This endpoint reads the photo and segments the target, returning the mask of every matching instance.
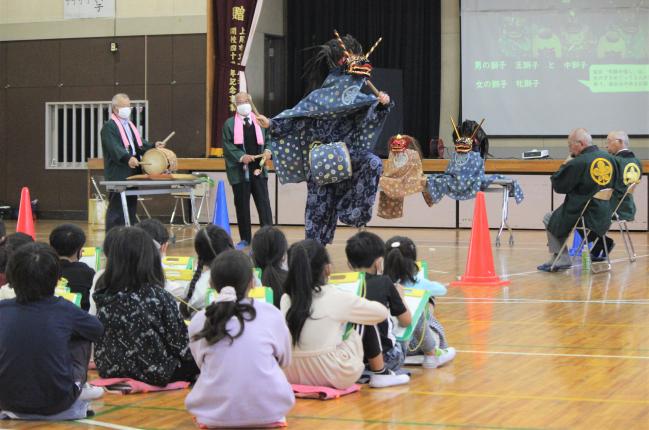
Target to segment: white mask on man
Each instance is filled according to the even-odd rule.
[[[132,108],[130,107],[123,107],[118,109],[118,116],[123,119],[129,119],[130,117]]]
[[[239,115],[246,117],[249,115],[252,109],[251,110],[251,106],[249,103],[245,103],[243,104],[237,105],[237,111]]]

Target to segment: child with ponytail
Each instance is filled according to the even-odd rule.
[[[346,323],[374,325],[388,318],[389,314],[388,309],[380,303],[370,301],[352,294],[338,290],[335,286],[326,284],[328,277],[331,273],[330,257],[322,244],[310,239],[293,244],[288,251],[288,263],[289,267],[284,294],[281,300],[281,309],[285,316],[293,341],[293,362],[284,370],[290,383],[296,384],[332,387],[338,389],[347,389],[358,380],[365,368],[363,361],[363,342],[360,335],[354,330],[345,335]],[[375,383],[384,378],[393,376],[375,376]],[[388,386],[384,382],[372,386]]]
[[[209,288],[210,272],[209,268],[212,262],[223,251],[235,249],[231,238],[225,230],[213,224],[210,224],[199,230],[194,240],[194,246],[198,259],[195,272],[193,277],[186,289],[185,294],[180,303],[180,309],[181,313],[185,318],[189,318],[195,310],[199,310],[206,307],[207,292]]]
[[[291,358],[291,338],[281,313],[273,305],[247,298],[249,290],[254,286],[253,267],[249,257],[239,251],[229,250],[218,254],[211,266],[211,284],[218,293],[216,300],[193,317],[189,327],[190,349],[201,372],[196,383],[185,401],[186,406],[201,428],[222,427],[263,427],[282,422],[295,401],[292,389],[280,367],[289,365]]]
[[[286,279],[287,275],[286,263],[288,244],[285,236],[279,228],[272,226],[265,226],[258,230],[253,237],[252,242],[252,255],[254,264],[262,270],[262,275],[261,279],[262,285],[271,288],[273,291],[274,305],[279,309],[281,297],[283,293],[283,285]]]
[[[390,277],[392,281],[401,285],[406,288],[411,288],[427,290],[431,293],[431,297],[428,308],[418,323],[408,346],[408,355],[416,355],[421,356],[421,363],[424,368],[437,368],[452,360],[455,355],[454,347],[448,347],[445,333],[443,327],[433,314],[434,306],[433,297],[447,294],[446,288],[442,284],[426,279],[422,276],[418,276],[419,268],[417,264],[417,251],[414,242],[406,237],[396,236],[389,239],[386,243],[386,254],[384,268],[384,274]]]

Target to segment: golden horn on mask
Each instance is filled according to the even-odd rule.
[[[340,46],[343,50],[344,51],[344,55],[348,57],[350,56],[350,54],[345,45],[337,30],[334,30],[334,34]]]
[[[369,57],[376,48],[380,43],[382,41],[382,37],[379,37],[379,38],[370,49],[366,55],[365,56],[366,59],[369,58]]]
[[[458,130],[455,122],[452,116],[450,116],[450,119],[452,123],[456,136],[456,140],[459,140],[461,137]]]
[[[481,121],[478,125],[473,132],[470,138],[470,140],[474,140],[473,139],[485,120],[483,117]]]

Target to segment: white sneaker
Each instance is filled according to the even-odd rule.
[[[104,390],[102,387],[94,386],[86,382],[82,387],[81,392],[79,398],[81,400],[90,401],[95,400],[101,398],[104,394]]]
[[[422,365],[423,361],[424,361],[425,357],[422,353],[417,355],[411,355],[406,357],[404,363],[404,365],[409,366],[417,366]]]
[[[381,388],[405,384],[410,381],[410,377],[405,374],[398,375],[390,370],[388,374],[379,374],[371,373],[370,379],[369,386],[373,388]]]
[[[434,355],[425,355],[422,363],[422,367],[427,368],[436,368],[440,367],[449,362],[453,360],[456,354],[455,348],[449,347],[445,349],[441,349],[437,348]]]

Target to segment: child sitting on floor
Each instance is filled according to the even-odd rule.
[[[21,233],[16,233],[4,237],[4,241],[0,240],[0,300],[14,298],[17,296],[8,283],[6,276],[6,269],[9,259],[16,249],[25,244],[33,242],[33,238],[27,234]]]
[[[154,244],[160,253],[161,259],[165,259],[168,248],[170,236],[168,230],[159,220],[151,218],[140,221],[135,227],[142,229],[150,235],[153,240]],[[175,297],[182,297],[185,291],[186,285],[182,282],[176,282],[166,279],[164,288]]]
[[[175,381],[191,381],[199,374],[188,347],[189,340],[186,326],[173,297],[163,289],[165,279],[159,253],[147,233],[136,227],[117,227],[109,230],[106,241],[111,243],[103,248],[107,250],[107,263],[105,271],[98,280],[93,297],[97,307],[97,316],[105,328],[105,335],[96,343],[94,359],[101,378],[131,378],[151,385],[164,386]]]
[[[213,224],[210,224],[198,231],[194,240],[194,246],[198,259],[196,269],[193,277],[185,291],[184,298],[181,302],[180,307],[181,312],[184,317],[188,318],[197,310],[205,308],[207,304],[207,291],[209,288],[210,276],[210,272],[209,268],[214,258],[224,251],[234,249],[234,246],[231,238],[225,230]]]
[[[392,316],[396,317],[400,326],[407,327],[411,322],[411,314],[403,301],[403,290],[401,286],[395,285],[389,277],[383,275],[383,258],[385,251],[384,244],[380,237],[370,232],[359,232],[347,240],[345,251],[350,268],[356,271],[364,272],[366,277],[366,296],[368,300],[379,302],[388,308]],[[371,372],[370,377],[376,379],[376,375],[383,375],[387,377],[381,380],[390,385],[404,384],[410,380],[407,374],[394,374],[399,371],[405,359],[405,354],[400,343],[397,342],[392,332],[392,318],[386,318],[377,325],[365,328],[363,340],[365,359]],[[370,385],[375,386],[371,379]]]
[[[54,229],[50,234],[49,240],[51,245],[59,256],[61,268],[61,276],[67,280],[67,285],[72,293],[81,293],[81,308],[87,312],[90,306],[89,297],[95,270],[89,267],[85,264],[79,261],[82,254],[82,249],[86,241],[86,236],[82,229],[76,225],[72,224],[62,224]]]
[[[389,239],[386,243],[386,253],[384,274],[390,277],[392,281],[407,288],[423,289],[429,291],[432,295],[427,312],[423,314],[414,331],[407,350],[408,355],[422,355],[421,360],[422,366],[426,368],[437,368],[452,360],[455,355],[455,349],[448,346],[443,327],[433,314],[434,308],[434,296],[446,295],[446,287],[436,282],[431,281],[422,276],[418,276],[419,268],[417,264],[417,251],[414,242],[406,237],[396,236]]]
[[[255,284],[250,258],[241,252],[231,250],[218,254],[211,266],[211,282],[218,295],[213,303],[193,317],[189,327],[191,339],[190,347],[195,360],[199,365],[201,373],[185,402],[188,411],[195,417],[200,427],[261,427],[284,421],[287,413],[293,407],[295,400],[292,389],[280,367],[289,365],[291,357],[291,338],[281,313],[273,305],[247,298],[248,292]]]
[[[364,370],[363,357],[363,343],[358,333],[353,330],[346,334],[346,327],[349,322],[359,324],[375,324],[386,319],[389,315],[386,307],[379,303],[370,301],[347,292],[338,290],[335,286],[326,284],[331,271],[330,258],[323,245],[313,240],[306,240],[293,244],[288,251],[288,263],[289,267],[284,294],[281,300],[281,310],[285,317],[293,340],[293,360],[285,370],[288,381],[294,384],[331,387],[342,390],[349,388],[358,380]],[[388,386],[383,379],[392,377],[377,374],[374,381],[377,386]]]
[[[286,263],[288,246],[286,238],[282,231],[278,228],[273,226],[265,226],[258,230],[253,237],[251,246],[253,260],[256,266],[262,269],[262,274],[261,281],[262,285],[273,289],[274,305],[279,309],[281,297],[283,293],[283,285],[286,279],[287,273]]]
[[[89,315],[65,299],[53,295],[60,276],[59,258],[52,248],[44,244],[34,243],[22,246],[13,253],[7,267],[7,276],[17,298],[0,301],[0,420],[4,417],[39,420],[61,420],[85,418],[89,400],[100,398],[103,392],[101,388],[85,385],[92,341],[97,341],[103,331],[102,324],[93,316]]]

